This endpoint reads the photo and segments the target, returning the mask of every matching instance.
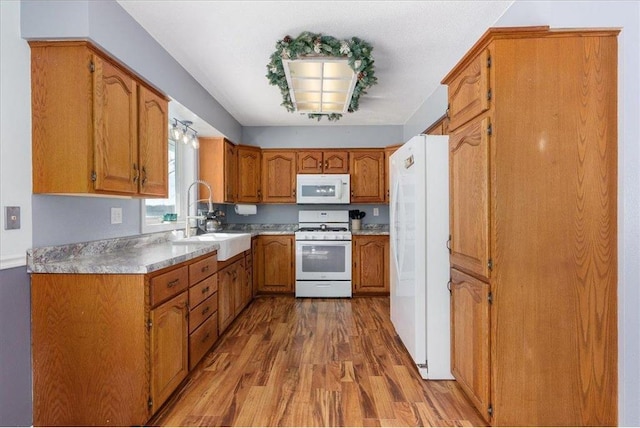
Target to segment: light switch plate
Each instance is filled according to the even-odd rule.
[[[374,209],[373,207],[373,216],[379,216],[379,208],[375,207]]]
[[[14,206],[5,206],[5,230],[20,229],[20,207]]]
[[[123,220],[122,209],[121,207],[112,207],[111,210],[111,224],[121,224]]]

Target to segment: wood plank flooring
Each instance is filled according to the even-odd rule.
[[[365,297],[349,299],[299,299],[283,297],[258,297],[239,316],[194,371],[188,380],[149,424],[161,426],[486,426],[454,381],[425,381],[421,379],[406,350],[396,335],[389,318],[389,297]]]

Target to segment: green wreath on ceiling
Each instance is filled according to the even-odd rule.
[[[290,112],[294,112],[295,108],[292,101],[283,66],[282,59],[295,59],[306,56],[323,56],[347,58],[349,65],[358,76],[347,112],[355,112],[359,107],[359,99],[361,95],[366,94],[366,90],[377,83],[377,79],[374,74],[374,61],[371,55],[373,49],[370,44],[356,37],[346,40],[340,40],[330,36],[308,32],[304,32],[294,39],[287,35],[276,43],[276,51],[270,56],[270,61],[267,65],[267,78],[270,84],[279,87],[283,98],[282,105]],[[329,121],[338,121],[343,114],[333,113],[327,114],[309,113],[307,117],[319,120],[323,117],[327,117]]]

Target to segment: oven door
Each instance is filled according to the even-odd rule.
[[[296,280],[351,280],[352,268],[352,245],[351,241],[296,241]]]

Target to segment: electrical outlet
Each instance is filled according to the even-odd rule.
[[[379,209],[378,207],[374,207],[373,210],[373,216],[379,216]]]
[[[121,224],[123,221],[122,208],[120,207],[112,207],[111,210],[111,224]]]
[[[20,229],[20,207],[12,206],[5,206],[5,230]]]

